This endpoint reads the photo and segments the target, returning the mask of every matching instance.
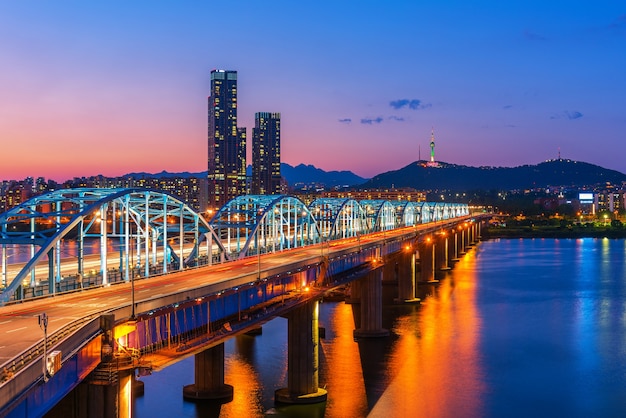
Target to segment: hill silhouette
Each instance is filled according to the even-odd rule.
[[[599,166],[587,163],[563,159],[556,159],[543,162],[536,165],[527,165],[515,167],[475,167],[444,163],[439,163],[440,167],[428,167],[425,161],[417,161],[398,170],[386,172],[375,176],[357,187],[361,189],[378,188],[397,188],[408,187],[420,190],[489,190],[493,189],[502,190],[519,190],[559,186],[580,188],[608,183],[619,184],[626,181],[626,175],[617,171],[603,168]]]

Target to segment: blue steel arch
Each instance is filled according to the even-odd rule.
[[[143,265],[146,277],[153,272],[150,268],[161,268],[164,274],[168,269],[204,263],[200,242],[206,240],[206,263],[210,264],[216,255],[221,261],[311,244],[326,240],[339,239],[379,230],[413,225],[469,215],[468,204],[436,202],[391,202],[383,200],[367,200],[359,202],[353,199],[321,198],[314,201],[307,207],[301,200],[292,196],[241,196],[227,203],[208,223],[183,202],[160,191],[141,189],[83,189],[60,190],[36,197],[0,215],[0,245],[2,249],[2,275],[0,304],[8,300],[30,273],[32,286],[35,279],[35,267],[47,254],[49,263],[48,274],[50,293],[54,292],[54,283],[60,280],[60,241],[75,230],[82,241],[83,237],[98,237],[102,240],[100,261],[103,284],[107,284],[106,275],[107,270],[106,241],[110,235],[120,238],[120,269],[124,280],[128,280],[133,258],[131,246],[129,255],[129,235],[136,242],[137,270]],[[32,257],[7,286],[6,259],[6,245],[30,245]],[[98,233],[89,232],[102,222],[111,224],[112,231],[107,236],[108,227]],[[160,267],[157,258],[157,243],[162,246]],[[82,274],[82,253],[79,254],[78,276]]]
[[[318,225],[306,204],[296,197],[285,195],[245,195],[234,198],[219,210],[210,222],[217,236],[221,239],[227,255],[229,259],[243,258],[248,255],[266,253],[320,242],[320,233]]]
[[[377,200],[362,200],[359,202],[366,214],[367,223],[369,232],[374,232],[393,229],[399,226],[397,223],[395,207],[392,203],[386,200],[379,199]]]
[[[421,209],[424,202],[400,201],[399,202],[395,202],[396,224],[398,227],[402,227],[411,226],[421,223]]]
[[[207,258],[211,261],[213,250],[213,236],[210,225],[186,204],[178,199],[159,191],[143,189],[107,189],[81,188],[57,190],[35,197],[0,215],[0,245],[2,249],[2,284],[4,288],[0,296],[0,304],[6,303],[30,275],[30,285],[35,285],[35,268],[48,255],[48,283],[49,293],[55,293],[55,283],[61,280],[61,266],[60,245],[62,240],[75,234],[79,244],[77,272],[82,281],[83,269],[83,238],[100,237],[100,272],[103,284],[107,284],[108,261],[106,256],[108,237],[120,238],[120,274],[124,280],[129,280],[131,270],[141,268],[142,256],[146,277],[150,274],[150,258],[153,266],[157,264],[157,242],[162,244],[161,256],[162,273],[166,273],[173,259],[181,270],[186,263],[195,262],[200,254],[199,245],[202,240],[207,240]],[[6,245],[28,245],[31,250],[31,258],[9,283],[6,268]],[[133,252],[128,245],[132,236],[137,247],[137,266],[130,266]],[[215,240],[218,253],[224,250],[219,240]],[[178,241],[178,255],[172,244]]]
[[[369,232],[365,210],[358,201],[348,198],[317,198],[309,206],[310,211],[317,221],[322,238],[329,240],[359,236],[357,235]]]

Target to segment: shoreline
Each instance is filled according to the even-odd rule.
[[[527,228],[487,228],[482,231],[481,236],[482,239],[496,239],[501,238],[505,239],[532,238],[569,238],[573,239],[584,238],[598,238],[621,239],[626,239],[626,228],[612,228],[602,229],[598,228],[572,229],[567,228],[561,229],[557,228],[553,229],[533,228],[525,227]]]

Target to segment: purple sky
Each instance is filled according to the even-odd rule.
[[[207,167],[207,100],[210,69],[230,69],[239,71],[239,124],[251,131],[257,111],[282,112],[282,162],[311,164],[326,170],[350,170],[365,177],[402,167],[428,154],[431,126],[436,130],[436,160],[467,165],[513,166],[536,163],[560,156],[626,172],[626,3],[614,1],[314,1],[61,1],[0,1],[0,179],[19,179],[33,175],[58,180],[100,174],[112,176],[138,171],[204,171]]]

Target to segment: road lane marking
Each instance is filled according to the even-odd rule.
[[[6,321],[0,322],[0,325],[12,322],[12,320],[8,320]]]
[[[7,333],[11,333],[26,329],[29,327],[22,327],[20,328],[15,329],[7,331],[5,332]]]

